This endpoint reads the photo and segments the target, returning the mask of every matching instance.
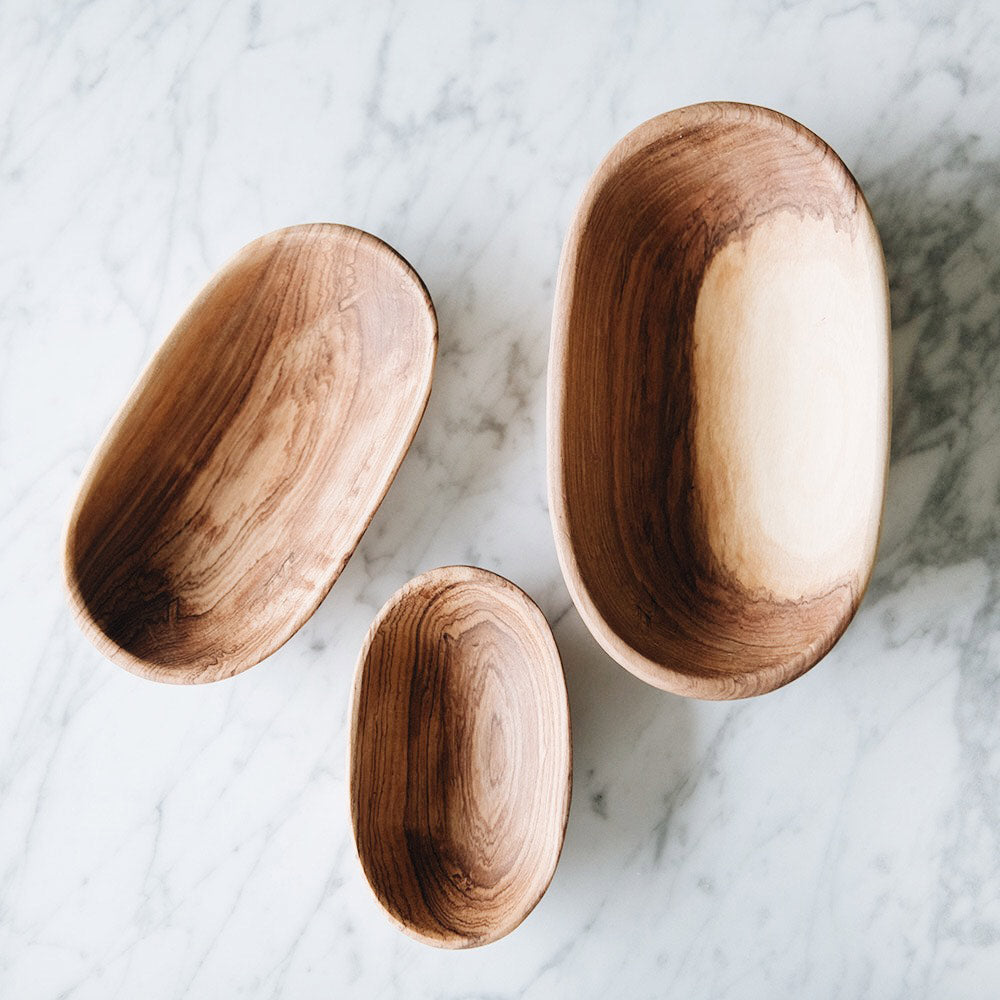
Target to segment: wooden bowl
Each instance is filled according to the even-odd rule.
[[[364,873],[381,906],[404,931],[426,943],[449,948],[480,946],[508,934],[529,914],[551,881],[563,843],[571,790],[571,745],[567,697],[558,649],[542,613],[526,595],[507,580],[478,568],[446,567],[420,575],[397,592],[382,609],[368,633],[354,681],[348,778],[355,843]]]
[[[419,277],[399,255],[375,237],[343,225],[310,225],[276,231],[249,244],[232,258],[195,300],[146,368],[91,459],[70,517],[65,540],[65,572],[73,608],[85,631],[103,653],[134,673],[163,681],[190,683],[226,678],[259,662],[287,640],[310,616],[340,574],[391,482],[421,419],[430,390],[436,347],[436,321],[431,301]]]
[[[592,634],[619,663],[654,686],[702,698],[736,698],[770,691],[802,674],[828,651],[854,615],[872,570],[883,506],[890,423],[890,332],[888,292],[880,242],[862,193],[841,160],[815,135],[781,114],[745,104],[717,103],[689,107],[654,118],[630,133],[608,154],[585,191],[565,244],[556,294],[549,379],[549,485],[557,551],[570,592]]]

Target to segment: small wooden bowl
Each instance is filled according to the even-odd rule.
[[[226,678],[257,663],[287,640],[309,617],[335,582],[391,483],[421,419],[430,390],[436,347],[436,320],[430,299],[419,277],[401,257],[374,236],[342,225],[310,225],[272,232],[240,250],[199,295],[148,365],[90,461],[66,531],[64,569],[73,608],[86,633],[106,656],[135,673],[161,681],[192,683]]]
[[[814,134],[780,114],[750,105],[701,104],[656,117],[626,136],[603,161],[586,190],[565,244],[556,293],[549,378],[549,486],[558,554],[570,592],[594,637],[619,663],[654,686],[705,698],[735,698],[767,692],[801,675],[831,648],[857,609],[873,567],[884,497],[890,422],[890,332],[888,291],[880,242],[862,193],[841,160]]]
[[[571,793],[571,752],[568,701],[558,649],[541,611],[519,588],[492,573],[469,567],[445,567],[416,577],[389,600],[369,630],[354,681],[349,764],[350,803],[355,840],[363,871],[379,903],[404,931],[426,943],[452,949],[491,943],[513,930],[538,902],[551,881],[562,846]]]

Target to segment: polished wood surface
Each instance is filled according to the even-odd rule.
[[[354,684],[349,763],[350,802],[355,839],[363,870],[379,902],[401,928],[425,943],[454,948],[486,944],[512,931],[533,908],[551,881],[562,845],[571,792],[571,749],[567,695],[557,647],[542,613],[517,587],[492,573],[468,567],[446,567],[418,576],[391,598],[372,625],[362,652]]]
[[[74,610],[88,635],[105,655],[138,675],[187,684],[226,678],[258,662],[287,640],[313,612],[339,575],[394,477],[423,413],[430,390],[437,338],[434,310],[420,278],[396,252],[373,236],[342,225],[296,226],[261,237],[238,252],[199,295],[147,367],[90,461],[70,518],[65,541],[65,573]]]
[[[625,137],[601,164],[583,196],[565,245],[556,294],[549,376],[549,500],[559,556],[571,594],[589,628],[611,656],[645,681],[678,694],[733,699],[772,690],[804,672],[829,650],[854,615],[872,570],[882,511],[889,442],[890,340],[888,293],[880,241],[859,187],[838,157],[814,134],[782,115],[754,106],[722,103],[692,106],[652,119]]]

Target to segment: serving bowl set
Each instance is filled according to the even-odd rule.
[[[890,338],[888,292],[879,237],[858,184],[835,153],[815,135],[782,114],[746,104],[712,102],[669,112],[638,126],[611,150],[587,186],[566,238],[556,288],[548,380],[548,487],[557,554],[568,589],[593,638],[622,666],[655,687],[700,699],[740,698],[772,691],[804,673],[834,645],[857,610],[875,561],[889,451]],[[280,230],[249,243],[209,282],[153,357],[92,456],[71,512],[65,538],[64,572],[75,616],[102,654],[134,673],[168,683],[199,683],[230,677],[268,657],[303,625],[336,581],[387,491],[421,421],[431,388],[438,333],[432,302],[418,275],[394,250],[368,232],[321,223]],[[445,947],[482,945],[510,933],[538,902],[554,874],[568,818],[572,770],[569,708],[559,650],[542,612],[516,585],[484,569],[451,566],[421,574],[388,599],[365,638],[353,684],[348,767],[350,811],[358,857],[375,897],[393,921],[420,941]]]

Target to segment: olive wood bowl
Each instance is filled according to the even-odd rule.
[[[559,653],[546,620],[535,604],[511,582],[481,569],[453,566],[430,571],[409,582],[386,603],[368,632],[355,677],[350,728],[349,779],[350,808],[357,852],[365,875],[379,903],[398,926],[418,940],[441,947],[460,948],[485,944],[508,934],[533,909],[552,879],[563,841],[571,794],[571,750],[568,702]]]
[[[852,619],[872,572],[883,506],[890,433],[890,304],[881,245],[862,191],[840,158],[814,134],[782,114],[749,105],[712,102],[670,112],[640,125],[612,149],[587,186],[565,243],[555,297],[548,388],[549,493],[557,550],[567,585],[588,628],[613,659],[644,680],[678,694],[717,699],[743,697],[772,690],[804,673],[828,651]]]
[[[287,640],[310,616],[338,577],[391,483],[421,418],[430,391],[437,339],[435,312],[420,278],[396,252],[372,235],[345,226],[324,224],[291,227],[259,238],[238,252],[200,293],[148,365],[90,460],[72,510],[65,538],[64,570],[73,609],[87,635],[105,655],[134,673],[162,681],[193,683],[226,678],[259,662]]]

